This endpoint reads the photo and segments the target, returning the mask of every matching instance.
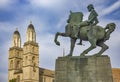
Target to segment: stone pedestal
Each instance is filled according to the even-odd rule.
[[[55,82],[113,82],[112,73],[111,65],[110,60],[111,59],[107,56],[105,55],[103,56],[96,57],[92,56],[89,56],[80,58],[79,56],[67,57],[60,57],[56,60],[55,75]]]

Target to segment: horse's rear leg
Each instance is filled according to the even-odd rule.
[[[103,55],[101,54],[109,48],[106,44],[102,43],[104,42],[96,44],[102,48],[96,55],[98,56]]]
[[[80,56],[85,56],[86,53],[87,55],[87,53],[95,48],[96,48],[96,39],[89,39],[89,41],[91,44],[91,46],[80,54]]]

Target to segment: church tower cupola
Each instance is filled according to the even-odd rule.
[[[18,28],[16,28],[16,30],[13,34],[12,43],[12,47],[21,47],[21,39],[20,34],[18,30]]]
[[[29,25],[28,25],[26,37],[26,41],[23,46],[23,75],[24,79],[23,77],[23,82],[39,82],[39,47],[37,42],[36,41],[36,34],[35,29],[31,21]]]
[[[28,24],[27,32],[26,41],[29,42],[29,41],[36,42],[36,33],[33,25],[31,21],[29,25]]]

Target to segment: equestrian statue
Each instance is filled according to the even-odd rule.
[[[70,37],[71,41],[70,51],[68,55],[66,56],[72,56],[75,45],[77,39],[80,39],[80,43],[79,41],[78,45],[82,45],[82,41],[89,41],[91,45],[88,49],[84,50],[80,55],[81,56],[85,56],[85,54],[86,54],[90,51],[96,48],[96,46],[98,46],[102,48],[98,53],[94,54],[94,56],[101,56],[103,52],[107,50],[109,48],[104,42],[110,38],[110,34],[114,31],[116,26],[115,23],[110,23],[105,26],[105,28],[102,27],[96,24],[100,23],[99,22],[97,16],[98,18],[98,15],[94,8],[95,7],[91,4],[89,4],[87,8],[90,13],[88,19],[89,20],[83,21],[82,22],[83,18],[83,13],[81,12],[74,12],[70,11],[69,19],[67,20],[67,24],[65,28],[65,32],[63,33],[57,32],[55,36],[54,43],[55,41],[56,45],[60,45],[60,42],[57,40],[58,36],[69,37]]]

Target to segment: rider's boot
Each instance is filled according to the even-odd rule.
[[[78,45],[82,45],[82,41],[81,38],[79,43],[76,44]]]

